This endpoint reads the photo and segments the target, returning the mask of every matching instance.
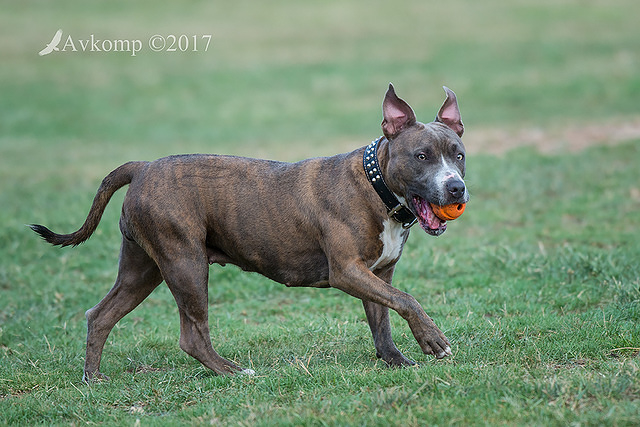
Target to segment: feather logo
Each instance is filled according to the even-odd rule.
[[[60,28],[54,35],[50,43],[47,44],[45,48],[41,50],[38,54],[41,56],[47,55],[54,51],[59,51],[58,44],[60,43],[62,36],[62,31]]]

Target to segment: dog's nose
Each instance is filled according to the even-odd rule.
[[[464,195],[465,191],[465,186],[464,182],[458,179],[451,179],[446,182],[446,189],[454,198],[459,199]]]

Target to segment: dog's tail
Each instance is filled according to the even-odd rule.
[[[41,225],[33,224],[28,226],[50,244],[64,246],[76,246],[85,241],[93,234],[99,223],[107,204],[115,192],[122,187],[130,183],[135,176],[147,162],[129,162],[117,168],[104,178],[97,192],[90,210],[84,223],[80,229],[70,234],[58,234],[53,232],[46,227]]]

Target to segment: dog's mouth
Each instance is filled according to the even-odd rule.
[[[413,206],[414,212],[422,229],[427,233],[434,236],[438,236],[444,233],[447,227],[446,222],[437,217],[433,211],[429,203],[424,199],[414,194],[413,199]]]

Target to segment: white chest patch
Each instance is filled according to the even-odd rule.
[[[409,230],[404,229],[401,224],[388,218],[383,224],[383,230],[379,237],[383,244],[382,254],[370,268],[373,272],[376,268],[383,267],[396,260],[400,255],[405,238],[405,234]]]

